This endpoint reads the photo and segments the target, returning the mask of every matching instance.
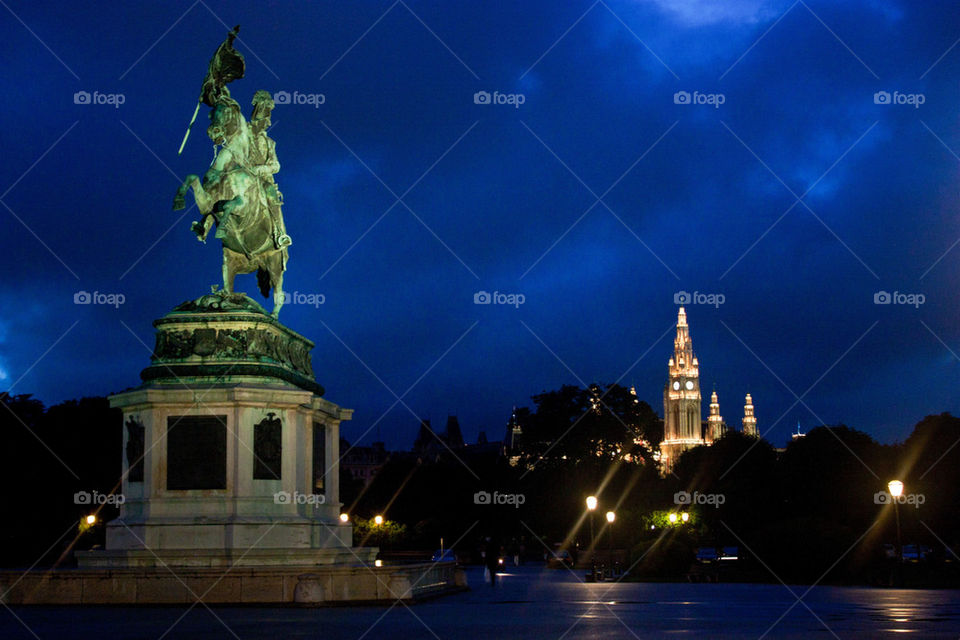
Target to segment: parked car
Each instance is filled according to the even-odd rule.
[[[735,561],[739,559],[739,548],[735,546],[727,546],[722,548],[719,560],[730,561]]]
[[[565,549],[559,549],[553,551],[547,561],[547,566],[550,568],[572,568],[574,564],[573,559],[569,551]]]
[[[455,553],[452,549],[439,549],[434,552],[431,558],[431,562],[446,562],[451,561],[456,562],[457,560]]]
[[[932,548],[926,545],[908,544],[903,546],[902,557],[904,561],[918,562],[927,559],[932,552]]]
[[[697,562],[707,563],[716,561],[720,558],[716,548],[712,547],[698,547],[696,557]]]

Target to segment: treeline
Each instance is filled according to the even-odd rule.
[[[635,575],[663,578],[683,578],[698,547],[736,546],[753,565],[752,579],[798,581],[872,582],[888,563],[890,546],[897,543],[894,507],[881,495],[890,479],[901,479],[908,502],[899,505],[902,543],[929,546],[932,561],[957,562],[960,541],[960,419],[944,414],[925,417],[902,444],[880,445],[865,432],[844,426],[820,426],[778,452],[768,441],[730,432],[710,447],[699,447],[684,453],[671,475],[662,478],[652,453],[662,437],[662,423],[652,409],[621,387],[565,388],[535,396],[533,410],[517,410],[524,436],[521,448],[503,453],[495,447],[472,447],[423,455],[395,452],[367,488],[341,471],[341,500],[351,517],[365,520],[380,514],[397,527],[381,542],[395,549],[436,550],[441,541],[466,553],[479,549],[487,535],[524,550],[528,558],[540,558],[555,545],[583,553],[590,545],[590,524],[584,501],[591,494],[600,502],[594,517],[594,539],[601,552],[611,545],[636,566]],[[80,535],[78,523],[92,508],[73,502],[76,491],[111,493],[118,484],[121,471],[121,416],[102,398],[88,398],[46,408],[30,395],[0,395],[0,476],[4,489],[5,523],[0,529],[0,564],[7,566],[51,565],[74,544],[83,549],[102,542],[102,527]],[[670,523],[669,515],[686,511],[689,520]],[[607,527],[604,515],[607,510],[617,513],[613,527]],[[100,512],[102,521],[116,516],[109,506]]]
[[[470,448],[427,457],[395,453],[367,489],[344,482],[346,507],[367,518],[378,513],[407,525],[406,545],[434,549],[442,535],[448,544],[469,531],[461,545],[467,553],[479,547],[486,535],[524,545],[531,558],[556,545],[582,551],[590,546],[590,529],[584,501],[588,495],[598,496],[594,538],[600,553],[612,544],[636,562],[635,575],[663,578],[684,578],[699,547],[737,547],[751,579],[883,583],[897,542],[895,512],[885,493],[888,480],[899,479],[906,485],[904,503],[899,506],[902,544],[930,547],[928,562],[960,566],[960,468],[960,419],[947,414],[924,417],[904,443],[883,446],[865,432],[842,426],[819,426],[778,452],[769,442],[731,431],[711,446],[692,449],[682,456],[672,474],[662,478],[651,453],[662,436],[662,424],[650,408],[623,389],[614,389],[598,404],[599,386],[583,389],[568,387],[535,397],[535,410],[517,410],[524,436],[523,448],[503,456],[471,455]],[[476,504],[476,493],[523,494],[522,505]],[[613,526],[608,528],[603,514],[610,509],[617,514]],[[679,514],[676,525],[669,521],[670,513]],[[686,510],[688,521],[678,520]]]

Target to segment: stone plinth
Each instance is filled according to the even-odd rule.
[[[154,323],[157,330],[156,348],[140,387],[110,397],[111,406],[122,409],[124,426],[124,470],[120,516],[107,524],[106,550],[77,553],[81,568],[172,567],[271,566],[307,567],[372,560],[377,549],[352,549],[352,525],[339,521],[339,425],[353,413],[321,397],[322,388],[314,381],[310,357],[311,342],[279,323],[243,294],[212,294],[182,305]]]
[[[156,342],[150,366],[140,373],[145,383],[176,384],[188,379],[193,383],[218,382],[224,379],[284,381],[322,397],[324,390],[314,379],[310,354],[313,343],[285,326],[264,311],[262,307],[243,294],[220,294],[214,293],[180,305],[170,313],[154,322]]]

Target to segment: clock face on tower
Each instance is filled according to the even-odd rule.
[[[673,389],[675,390],[679,390],[681,385],[679,381],[675,381],[673,384]]]
[[[687,390],[692,390],[694,389],[694,385],[693,381],[688,380],[685,384]]]

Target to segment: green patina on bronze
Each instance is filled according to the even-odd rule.
[[[256,272],[259,290],[266,299],[273,293],[272,317],[277,317],[284,302],[282,283],[291,240],[286,231],[282,213],[283,197],[274,178],[280,168],[275,149],[275,141],[268,136],[274,102],[269,92],[258,90],[252,100],[253,109],[249,123],[244,117],[239,103],[231,97],[227,84],[244,76],[245,58],[232,46],[240,26],[236,26],[211,58],[198,101],[210,107],[208,136],[214,145],[215,157],[202,179],[193,174],[187,176],[174,197],[174,210],[184,209],[186,192],[192,188],[201,219],[191,226],[200,241],[204,241],[212,226],[217,225],[215,237],[221,241],[223,252],[222,275],[224,292],[233,293],[234,275]]]
[[[150,365],[140,373],[144,382],[191,383],[199,379],[226,383],[248,377],[275,377],[322,396],[324,390],[314,379],[310,352],[314,345],[311,341],[286,327],[243,294],[229,294],[219,292],[177,305],[175,310],[155,321],[156,341]]]

